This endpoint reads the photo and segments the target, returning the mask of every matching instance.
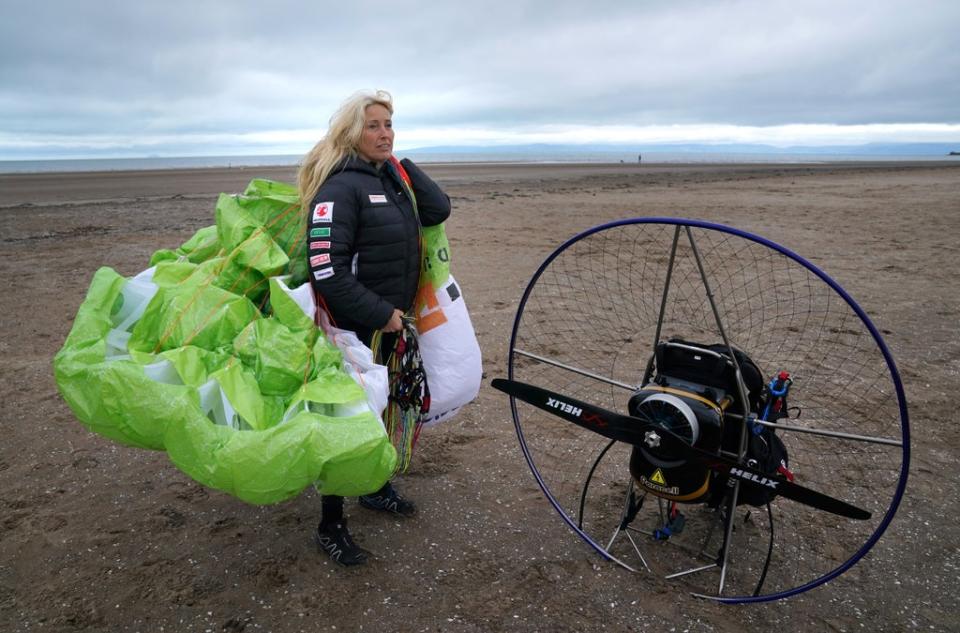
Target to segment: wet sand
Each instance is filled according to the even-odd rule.
[[[127,276],[142,271],[154,250],[177,247],[199,228],[211,225],[217,193],[240,191],[253,176],[293,181],[294,168],[246,168],[87,173],[0,175],[0,268],[8,282],[0,306],[0,396],[0,631],[528,631],[957,630],[960,626],[957,586],[960,542],[955,394],[960,386],[960,246],[960,162],[935,163],[856,163],[813,165],[425,165],[454,201],[448,227],[455,275],[462,286],[484,355],[485,382],[478,399],[451,423],[425,432],[411,471],[398,484],[422,509],[416,519],[400,522],[347,504],[352,531],[376,556],[365,568],[344,570],[317,555],[309,542],[320,502],[313,490],[277,506],[255,507],[195,483],[171,465],[164,455],[117,445],[81,427],[57,393],[51,367],[96,268],[106,265]],[[905,383],[913,432],[911,477],[900,513],[872,552],[848,573],[822,587],[787,601],[753,606],[722,606],[690,597],[676,585],[629,573],[603,561],[564,525],[545,500],[520,453],[506,398],[488,386],[491,378],[505,375],[510,329],[525,282],[552,250],[577,232],[604,222],[634,216],[689,217],[731,225],[775,240],[820,266],[850,292],[884,334]]]

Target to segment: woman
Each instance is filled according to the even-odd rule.
[[[382,333],[379,362],[384,364],[402,327],[401,317],[412,308],[417,293],[421,263],[419,227],[441,224],[450,215],[449,197],[408,158],[399,163],[408,176],[412,199],[393,157],[392,98],[386,91],[358,93],[346,101],[332,117],[327,133],[305,157],[298,173],[299,196],[308,214],[308,251],[311,279],[315,292],[337,327],[354,331],[369,346],[377,330]],[[315,536],[317,546],[342,565],[364,564],[367,554],[355,544],[347,529],[342,497],[323,496],[321,520]],[[417,511],[413,503],[401,497],[389,482],[376,493],[360,497],[361,506],[409,517]]]

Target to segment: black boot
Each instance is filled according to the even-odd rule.
[[[318,551],[326,552],[334,562],[344,566],[363,565],[367,559],[367,552],[361,548],[354,542],[347,529],[346,520],[342,518],[338,522],[320,523],[315,534],[315,541]]]
[[[403,498],[392,486],[389,481],[378,491],[370,495],[364,495],[359,497],[359,501],[360,505],[367,508],[386,512],[405,517],[411,517],[415,515],[417,510],[413,502]]]
[[[327,553],[333,561],[345,566],[361,565],[366,562],[367,552],[356,545],[348,531],[343,511],[344,503],[344,497],[332,495],[324,495],[321,499],[322,514],[320,523],[314,535],[314,539],[318,550]]]

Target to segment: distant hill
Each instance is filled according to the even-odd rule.
[[[957,147],[956,143],[870,143],[858,145],[801,146],[782,147],[760,144],[529,144],[485,146],[438,146],[411,148],[405,153],[442,154],[550,154],[617,153],[691,153],[760,154],[824,155],[903,156],[949,156]]]

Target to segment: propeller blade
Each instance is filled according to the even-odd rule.
[[[771,488],[779,495],[808,506],[856,520],[866,520],[872,516],[869,512],[829,496],[791,482],[779,475],[768,475],[727,458],[692,446],[669,430],[652,424],[645,420],[613,412],[585,402],[538,387],[521,382],[503,379],[494,379],[491,384],[494,388],[531,405],[608,438],[635,445],[642,445],[650,432],[656,434],[664,448],[681,453],[689,459],[721,474],[738,479],[748,485]]]

